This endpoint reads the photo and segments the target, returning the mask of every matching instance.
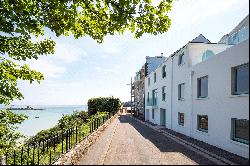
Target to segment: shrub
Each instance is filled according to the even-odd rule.
[[[103,112],[114,113],[118,111],[121,105],[121,102],[119,98],[107,97],[100,97],[98,98],[92,98],[88,100],[88,113],[89,115],[93,115],[97,113],[98,112]]]

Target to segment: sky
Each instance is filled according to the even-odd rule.
[[[167,57],[200,34],[202,34],[212,42],[218,42],[223,35],[228,33],[244,18],[249,14],[249,0],[174,0],[171,12],[168,13],[172,23],[168,32],[160,35],[153,35],[145,34],[139,39],[135,39],[131,33],[127,32],[122,35],[106,36],[103,43],[99,44],[89,37],[83,37],[75,40],[72,36],[65,37],[63,36],[57,37],[48,31],[44,34],[51,37],[56,41],[55,54],[46,56],[42,56],[37,60],[30,60],[26,62],[31,68],[43,73],[46,79],[39,83],[28,84],[30,82],[18,81],[18,85],[25,98],[22,100],[15,100],[10,104],[19,105],[86,105],[89,98],[112,96],[117,97],[124,101],[130,101],[130,87],[129,85],[131,77],[135,75],[135,72],[139,70],[145,62],[145,56],[159,56],[162,54]],[[155,5],[159,0],[152,0]]]

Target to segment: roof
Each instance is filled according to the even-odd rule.
[[[196,37],[196,38],[189,42],[192,43],[209,43],[211,42],[207,39],[201,34],[200,35]]]
[[[204,43],[209,44],[212,43],[201,34],[195,38],[191,41],[190,41],[183,46],[179,49],[170,55],[170,57],[172,57],[186,46],[187,44],[192,43]],[[214,42],[213,44],[215,44]]]

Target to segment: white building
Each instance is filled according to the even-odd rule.
[[[233,31],[223,37],[219,43],[210,43],[204,36],[200,35],[167,58],[157,69],[145,78],[145,119],[153,123],[160,125],[164,125],[165,127],[218,147],[249,159],[249,32],[244,30],[249,28],[249,17],[247,16]]]

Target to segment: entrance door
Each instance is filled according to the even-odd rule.
[[[166,120],[166,109],[164,109],[160,108],[160,125],[161,125],[165,126]]]
[[[146,118],[145,116],[146,119],[144,120],[149,121],[149,109],[146,109]]]

